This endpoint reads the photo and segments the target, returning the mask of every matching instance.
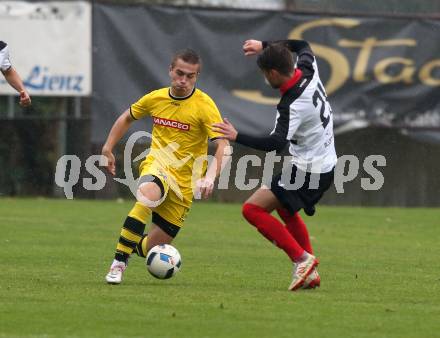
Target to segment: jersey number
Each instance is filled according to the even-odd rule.
[[[315,92],[313,96],[313,103],[316,108],[318,105],[318,99],[321,103],[320,110],[320,120],[321,118],[323,128],[325,129],[328,124],[330,120],[330,116],[332,112],[330,108],[326,103],[327,101],[327,97],[321,83],[318,82],[318,88]]]

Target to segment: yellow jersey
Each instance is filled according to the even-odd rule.
[[[152,136],[150,152],[140,166],[140,172],[147,167],[165,170],[166,174],[171,174],[179,186],[183,188],[191,188],[194,162],[198,157],[207,155],[208,139],[212,140],[221,135],[212,131],[212,124],[222,122],[222,117],[213,100],[205,93],[198,89],[194,89],[188,97],[182,98],[173,97],[170,92],[170,88],[163,88],[150,92],[130,106],[130,114],[135,120],[150,116],[153,121]],[[201,175],[200,171],[207,169],[205,164],[196,175]]]

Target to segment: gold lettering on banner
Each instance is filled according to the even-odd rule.
[[[353,79],[358,82],[362,82],[370,80],[366,76],[368,65],[369,60],[374,47],[380,47],[403,46],[416,46],[416,41],[412,39],[405,39],[383,40],[378,40],[374,37],[370,37],[362,41],[355,41],[343,39],[338,42],[339,46],[353,48],[360,47],[359,55],[355,64],[353,75]]]
[[[439,67],[440,69],[440,59],[435,59],[425,64],[421,69],[419,75],[420,81],[426,85],[433,86],[440,86],[440,78],[434,78],[432,74],[434,68]]]
[[[330,64],[330,76],[325,86],[328,96],[339,89],[346,82],[350,75],[350,66],[348,61],[342,53],[335,49],[315,43],[310,43],[315,55],[320,57]],[[327,26],[338,26],[346,28],[352,28],[359,25],[361,21],[345,18],[332,18],[328,19],[321,19],[305,23],[293,29],[289,35],[289,39],[293,39],[304,40],[303,35],[305,31],[313,28]]]
[[[352,76],[354,82],[378,81],[383,84],[403,83],[408,85],[414,83],[417,73],[422,84],[430,86],[440,86],[440,76],[434,72],[440,65],[440,59],[431,60],[417,69],[414,60],[397,56],[393,57],[383,58],[371,66],[373,79],[368,77],[369,63],[375,48],[382,47],[414,47],[418,42],[414,39],[396,39],[380,40],[373,36],[371,36],[359,41],[346,39],[337,40],[337,45],[346,48],[359,48],[359,54],[354,62]],[[344,85],[350,77],[351,67],[349,61],[345,55],[337,49],[310,41],[314,54],[328,63],[330,70],[329,78],[325,84],[327,94],[331,95]],[[292,29],[288,36],[288,39],[304,40],[304,34],[310,30],[321,27],[332,26],[350,29],[360,25],[362,21],[349,18],[326,18],[306,22]],[[258,90],[245,90],[237,89],[232,91],[233,95],[242,99],[254,102],[258,104],[273,105],[278,103],[280,98],[268,97]],[[390,74],[389,69],[392,65],[400,67],[398,74]]]
[[[415,72],[414,62],[409,59],[398,57],[392,57],[379,61],[374,68],[374,73],[378,82],[385,84],[388,84],[402,82],[409,84],[413,82],[413,76]],[[386,70],[389,66],[395,64],[399,64],[403,65],[401,72],[399,74],[392,76],[387,74]]]
[[[350,74],[350,66],[348,61],[343,54],[336,50],[326,46],[314,43],[310,43],[315,55],[320,57],[328,62],[330,66],[331,72],[329,79],[325,85],[327,94],[330,95],[342,86],[346,81]],[[325,26],[338,26],[346,28],[351,28],[360,24],[359,20],[344,18],[330,18],[311,21],[298,26],[291,31],[287,39],[295,39],[302,40],[304,32],[313,28]],[[279,103],[279,98],[266,97],[259,90],[233,90],[232,94],[240,98],[260,104],[273,105]]]

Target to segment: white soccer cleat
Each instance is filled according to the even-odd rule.
[[[306,279],[302,287],[302,289],[313,289],[320,286],[320,277],[316,268],[314,268],[312,272],[310,274]]]
[[[288,289],[289,291],[294,291],[302,287],[304,283],[307,278],[318,264],[318,261],[314,255],[308,254],[306,259],[302,262],[295,264],[293,275],[293,279]]]
[[[108,284],[120,284],[122,281],[122,275],[126,268],[126,264],[124,262],[114,261],[108,273],[105,278]]]

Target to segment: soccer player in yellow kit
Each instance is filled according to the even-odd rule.
[[[140,165],[139,170],[140,175],[137,193],[137,201],[127,217],[122,227],[114,259],[106,278],[107,283],[121,284],[123,272],[126,268],[129,256],[134,252],[143,257],[154,245],[171,243],[183,224],[185,217],[191,206],[194,192],[198,191],[202,197],[207,198],[211,195],[216,177],[218,176],[226,159],[229,144],[227,140],[216,138],[221,135],[212,131],[212,123],[222,122],[221,116],[213,100],[206,94],[195,87],[201,66],[201,60],[197,53],[189,48],[175,53],[169,69],[169,75],[171,79],[171,86],[150,92],[133,104],[116,120],[102,149],[102,153],[108,160],[107,168],[111,174],[115,175],[115,160],[112,149],[127,131],[134,121],[146,117],[152,117],[153,126],[150,152]],[[204,172],[205,165],[200,165],[196,159],[207,154],[208,139],[216,143],[215,159]],[[143,235],[146,224],[151,216],[152,222],[148,235]]]

